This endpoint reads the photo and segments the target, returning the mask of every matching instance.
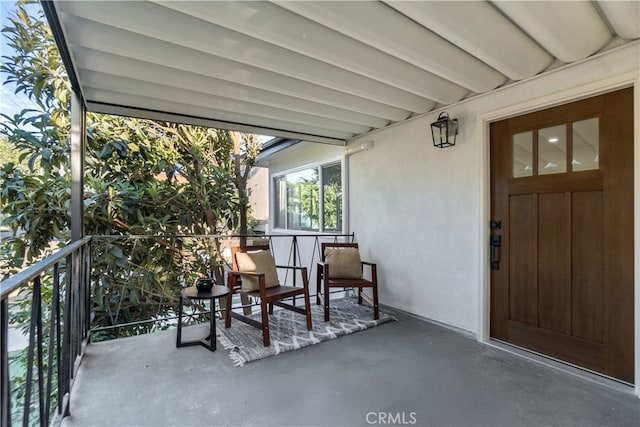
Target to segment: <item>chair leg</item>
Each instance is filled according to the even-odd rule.
[[[227,297],[225,299],[225,328],[229,328],[231,325],[231,309],[232,303],[233,293],[229,293]]]
[[[269,319],[268,318],[268,309],[266,301],[263,299],[261,299],[261,313],[262,321],[263,341],[263,345],[266,347],[270,345]]]
[[[320,305],[321,303],[320,297],[321,291],[321,281],[322,281],[321,277],[320,266],[318,266],[318,268],[316,280],[316,305]]]
[[[325,278],[324,283],[324,294],[323,298],[324,302],[324,322],[329,321],[329,286],[328,279]]]
[[[360,287],[358,287],[358,296],[357,301],[359,305],[362,305],[362,288]]]
[[[310,302],[310,298],[308,292],[308,288],[307,286],[306,292],[304,296],[305,304],[306,325],[308,330],[312,330],[311,306]]]
[[[269,303],[268,307],[268,311],[269,315],[273,315],[274,304],[273,303]]]
[[[380,319],[379,318],[378,295],[377,284],[376,282],[372,287],[373,299],[373,305],[374,305],[373,309],[374,315],[374,319],[376,320]]]

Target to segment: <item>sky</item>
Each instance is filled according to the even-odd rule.
[[[5,85],[6,76],[4,73],[0,73],[0,77],[2,84],[0,87],[0,112],[3,114],[12,115],[26,108],[33,108],[33,105],[25,95],[17,95],[14,93],[15,87],[14,85]],[[1,27],[4,28],[9,22],[9,16],[14,9],[15,5],[15,1],[8,1],[2,0],[0,3],[0,9]],[[0,56],[4,56],[10,54],[10,49],[7,45],[5,36],[1,34],[0,52]]]

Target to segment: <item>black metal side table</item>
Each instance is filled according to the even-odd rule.
[[[195,286],[189,287],[182,290],[180,296],[177,334],[176,347],[180,347],[196,345],[201,345],[213,352],[216,350],[216,338],[215,315],[215,299],[227,296],[230,292],[226,286],[214,285],[210,291],[203,292],[199,292]],[[185,297],[194,300],[210,300],[210,327],[209,336],[203,338],[199,340],[195,341],[182,342],[182,329],[183,307]]]

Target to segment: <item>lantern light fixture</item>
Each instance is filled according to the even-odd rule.
[[[450,119],[449,113],[443,112],[438,116],[437,122],[431,123],[431,129],[434,146],[440,148],[450,147],[455,145],[456,137],[458,130],[458,123],[457,119]]]

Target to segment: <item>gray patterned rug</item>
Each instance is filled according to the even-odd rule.
[[[269,319],[271,346],[263,347],[262,331],[233,318],[230,329],[225,329],[223,320],[216,323],[218,342],[227,350],[235,366],[242,366],[246,363],[276,355],[288,351],[295,350],[352,333],[367,329],[392,320],[397,320],[392,316],[380,312],[379,320],[373,320],[372,310],[367,304],[358,305],[354,299],[345,298],[330,301],[330,322],[324,322],[323,315],[323,308],[312,302],[312,314],[313,330],[307,331],[305,317],[301,314],[289,310],[277,309]],[[252,317],[260,321],[259,310]]]

